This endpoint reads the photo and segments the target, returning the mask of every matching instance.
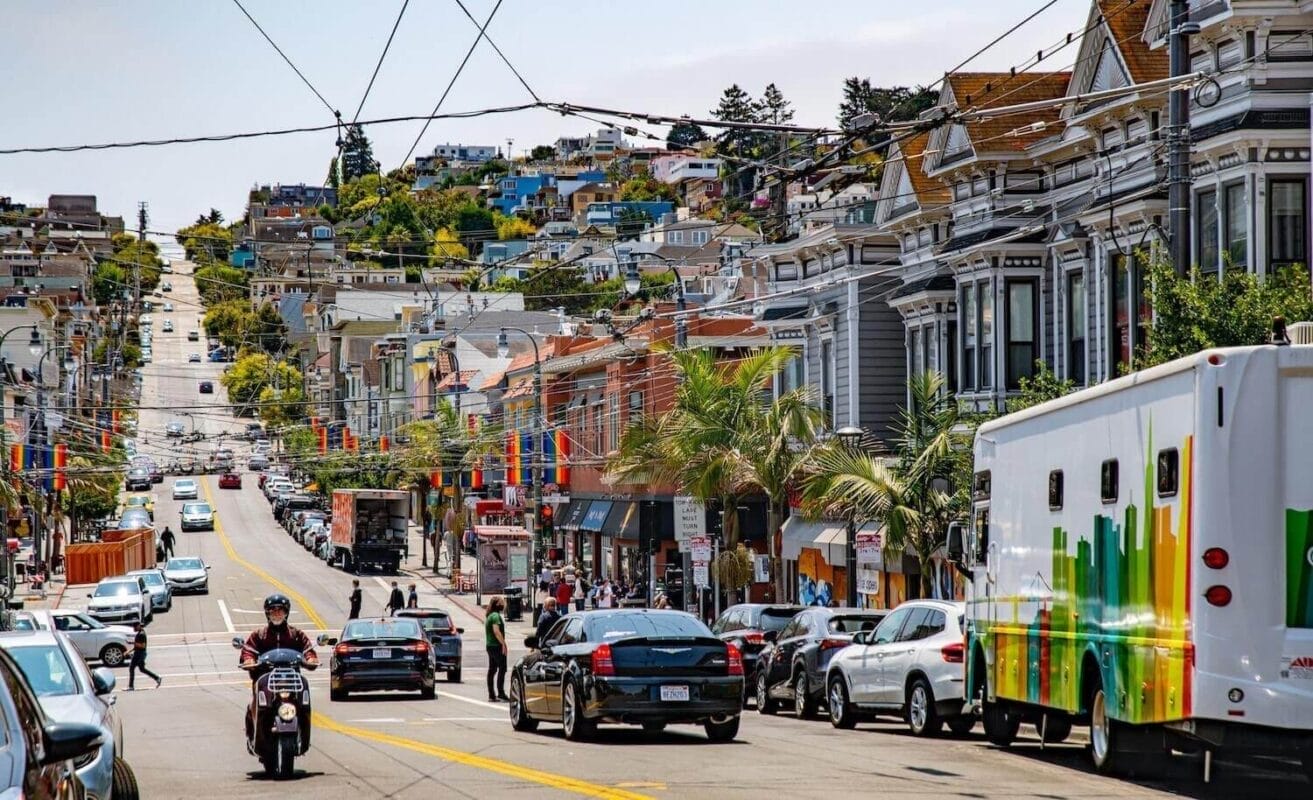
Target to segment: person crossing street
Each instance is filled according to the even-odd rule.
[[[135,632],[132,654],[129,669],[129,691],[135,691],[135,673],[138,671],[155,680],[157,689],[162,683],[162,678],[147,668],[146,663],[148,639],[141,621],[134,625]]]
[[[160,543],[165,557],[170,558],[174,556],[175,535],[167,525],[166,526],[160,536]]]

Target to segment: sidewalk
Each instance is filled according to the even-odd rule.
[[[424,545],[419,526],[412,524],[409,528],[409,557],[403,560],[401,568],[402,573],[421,581],[445,599],[479,621],[485,617],[485,610],[477,604],[473,592],[459,592],[452,580],[448,560],[442,558],[440,572],[434,573],[434,563],[438,555],[428,548],[428,566],[423,565]],[[477,558],[463,553],[461,560],[461,574],[477,580]],[[524,619],[530,620],[532,609],[528,609]]]

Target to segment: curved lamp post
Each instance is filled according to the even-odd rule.
[[[846,590],[846,605],[851,608],[856,608],[858,604],[857,578],[856,539],[856,528],[854,516],[850,513],[846,522],[847,532],[847,539],[845,551],[845,566],[847,574]],[[833,433],[847,449],[856,453],[864,434],[864,430],[848,424]]]

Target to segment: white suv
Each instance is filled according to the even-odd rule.
[[[965,603],[942,600],[913,600],[898,606],[875,630],[854,635],[853,643],[834,656],[827,669],[826,697],[832,725],[839,728],[851,728],[862,715],[891,714],[905,718],[914,736],[930,736],[939,733],[946,722],[954,735],[969,733],[976,720],[964,709],[964,638],[962,629]]]

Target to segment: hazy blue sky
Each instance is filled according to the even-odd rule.
[[[705,117],[728,84],[736,81],[755,95],[773,80],[796,106],[798,124],[833,124],[844,76],[865,75],[878,85],[930,84],[946,70],[1039,6],[1038,0],[940,0],[892,3],[887,0],[669,0],[659,3],[506,0],[487,31],[543,99]],[[225,133],[329,123],[332,117],[230,0],[0,0],[0,147],[83,143]],[[174,230],[213,205],[230,217],[240,216],[248,187],[258,182],[322,182],[335,149],[333,132],[243,141],[73,154],[0,155],[0,194],[39,204],[51,193],[95,193],[103,211],[131,216],[139,199],[151,202],[152,229]],[[348,119],[354,113],[402,0],[243,0],[245,6],[323,94]],[[412,0],[361,118],[429,113],[478,30],[452,0]],[[512,137],[515,151],[599,127],[587,121],[535,111],[432,124],[417,152],[446,141],[503,146]],[[1086,23],[1090,0],[1063,0],[971,65],[972,69],[1003,69],[1023,61]],[[444,105],[445,112],[524,103],[528,95],[486,44],[480,44]],[[368,129],[384,168],[396,168],[423,123],[408,123]],[[1077,56],[1073,45],[1052,58],[1050,69],[1067,68]],[[496,0],[465,0],[472,14],[485,18]]]

